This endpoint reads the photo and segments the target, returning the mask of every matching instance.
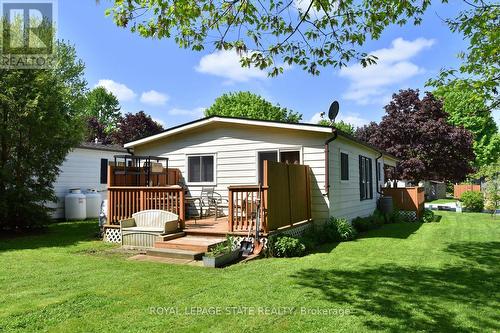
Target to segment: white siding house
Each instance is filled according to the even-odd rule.
[[[70,152],[63,163],[60,167],[60,172],[57,179],[53,185],[55,193],[57,197],[57,202],[51,203],[48,206],[56,209],[51,216],[56,219],[64,218],[64,200],[70,189],[79,188],[83,191],[90,189],[96,189],[105,200],[107,197],[107,168],[108,162],[113,160],[115,154],[127,154],[126,150],[117,146],[88,143],[84,143]]]
[[[198,196],[203,186],[214,186],[218,193],[227,196],[229,185],[240,185],[257,184],[259,180],[259,159],[297,162],[310,166],[311,170],[312,196],[312,215],[315,220],[324,220],[331,216],[353,218],[360,215],[369,215],[375,210],[377,197],[375,160],[382,154],[375,149],[360,143],[346,135],[341,134],[329,144],[329,175],[330,191],[327,195],[325,165],[325,141],[334,135],[332,127],[304,124],[289,124],[274,122],[222,117],[209,117],[170,129],[164,132],[150,137],[126,144],[125,147],[134,149],[134,154],[169,157],[169,168],[179,168],[184,178],[184,182],[192,196]],[[372,165],[372,197],[360,200],[359,156],[370,157]],[[340,152],[347,152],[349,157],[349,180],[340,180]],[[394,165],[396,160],[384,154],[378,162]],[[383,184],[383,173],[380,184]]]

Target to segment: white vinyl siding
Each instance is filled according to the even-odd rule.
[[[312,216],[317,220],[324,220],[328,218],[329,210],[327,198],[323,195],[325,186],[324,157],[324,142],[330,135],[323,133],[318,133],[276,128],[266,128],[255,126],[218,123],[220,124],[210,124],[203,127],[191,130],[135,147],[135,154],[142,155],[164,156],[169,158],[169,167],[179,169],[184,177],[186,177],[186,156],[200,154],[216,154],[216,172],[215,190],[227,198],[227,187],[231,185],[240,185],[257,184],[258,180],[258,151],[299,151],[303,164],[311,166],[312,208]],[[195,196],[200,194],[202,185],[187,184],[189,194]]]
[[[380,154],[376,151],[339,136],[336,140],[330,143],[330,193],[329,197],[331,202],[330,209],[330,215],[337,217],[344,217],[350,220],[358,216],[367,216],[373,213],[376,207],[376,202],[379,195],[376,191],[376,173],[372,171],[373,195],[373,199],[360,200],[359,158],[360,155],[365,156],[371,159],[373,163]],[[349,161],[349,180],[345,181],[341,180],[341,170],[340,153],[348,153]],[[383,162],[383,158],[377,160]]]
[[[53,203],[49,203],[48,206],[56,209],[52,215],[55,219],[64,218],[64,198],[71,188],[80,188],[84,191],[90,188],[93,188],[99,191],[103,199],[107,199],[107,184],[101,184],[101,160],[106,158],[109,162],[114,160],[114,155],[123,155],[123,152],[117,152],[93,149],[75,148],[67,156],[60,168],[60,173],[53,185],[54,190],[58,200]]]

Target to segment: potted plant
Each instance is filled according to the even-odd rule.
[[[228,236],[224,242],[218,244],[203,256],[203,263],[205,267],[210,267],[214,268],[223,266],[233,262],[239,258],[241,254],[241,250],[236,246],[234,244],[233,237]]]

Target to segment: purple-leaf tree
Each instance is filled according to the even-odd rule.
[[[116,130],[113,134],[113,142],[117,144],[125,144],[125,143],[141,139],[145,137],[157,134],[164,130],[163,126],[157,122],[152,119],[151,116],[147,115],[143,110],[135,114],[131,113],[124,114],[126,115],[120,119]]]
[[[85,136],[85,142],[93,142],[96,140],[104,144],[108,144],[112,143],[112,138],[110,134],[106,129],[106,127],[104,124],[100,123],[97,117],[91,117],[87,119],[87,130]]]
[[[420,99],[418,90],[408,89],[393,95],[392,100],[385,108],[386,113],[379,125],[373,122],[357,130],[356,134],[358,138],[374,145],[397,157],[401,160],[396,170],[396,176],[416,183],[421,180],[439,180],[457,182],[464,180],[469,173],[473,171],[472,164],[475,158],[472,147],[473,139],[472,134],[463,128],[450,125],[447,120],[447,115],[443,110],[442,103],[430,93],[426,93],[424,97]]]

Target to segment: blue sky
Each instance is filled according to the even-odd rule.
[[[240,69],[233,53],[215,52],[207,48],[203,53],[180,49],[170,40],[155,40],[142,38],[128,30],[116,27],[111,18],[105,17],[104,12],[111,2],[103,0],[99,6],[92,0],[81,1],[59,0],[59,37],[75,45],[79,56],[86,63],[86,77],[90,88],[101,84],[119,96],[123,112],[135,112],[143,110],[167,128],[200,117],[204,108],[210,106],[216,97],[228,91],[248,90],[258,94],[273,102],[302,113],[304,122],[315,121],[321,111],[327,111],[332,100],[338,100],[341,106],[339,118],[359,126],[372,120],[379,121],[383,113],[383,107],[393,92],[407,87],[425,89],[424,84],[428,78],[435,76],[441,67],[458,65],[456,54],[467,47],[460,35],[451,34],[439,17],[453,16],[457,10],[456,5],[434,5],[426,14],[421,26],[389,27],[378,41],[368,41],[362,49],[367,52],[373,52],[379,56],[379,65],[364,70],[355,64],[343,70],[324,68],[320,76],[312,76],[298,68],[293,67],[277,78],[269,78],[255,70]]]

